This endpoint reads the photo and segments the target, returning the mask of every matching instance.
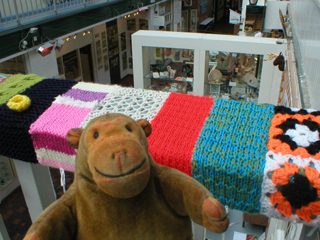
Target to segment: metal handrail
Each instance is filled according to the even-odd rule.
[[[35,22],[39,20],[41,21],[50,18],[55,17],[58,15],[60,16],[74,12],[85,10],[90,6],[95,6],[107,3],[116,2],[120,0],[1,0],[0,9],[0,32],[7,30],[11,28],[18,27]]]
[[[17,20],[17,24],[20,25],[21,25],[20,17],[19,16],[17,4],[16,0],[13,1],[14,4],[15,12]]]

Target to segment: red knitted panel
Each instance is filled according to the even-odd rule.
[[[156,116],[151,122],[152,128],[152,134],[148,137],[149,147],[149,152],[157,163],[160,164],[175,168],[191,176],[191,161],[194,147],[199,136],[204,123],[210,112],[214,102],[213,98],[183,94],[171,93],[165,102],[163,106]]]

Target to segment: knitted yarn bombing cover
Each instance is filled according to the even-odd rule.
[[[279,107],[275,107],[275,115],[272,121],[272,125],[270,129],[270,140],[268,144],[268,148],[276,153],[289,154],[296,156],[300,156],[304,158],[311,157],[315,159],[320,160],[320,138],[319,140],[320,111],[308,110],[302,109],[300,110],[287,108],[282,106],[277,106]]]
[[[80,82],[73,86],[73,88],[61,95],[57,97],[50,107],[32,124],[29,131],[32,136],[34,146],[39,163],[43,165],[58,168],[62,168],[68,171],[74,172],[74,167],[76,151],[67,144],[65,137],[68,131],[72,128],[80,127],[83,122],[93,109],[99,106],[99,102],[109,93],[120,87],[117,86],[107,86],[99,84],[92,84]]]
[[[320,163],[319,159],[320,143],[319,135],[320,129],[320,111],[292,109],[283,107],[276,107],[274,116],[270,130],[270,139],[268,145],[268,152],[266,156],[266,166],[264,172],[264,178],[262,186],[263,191],[261,198],[261,212],[266,215],[288,219],[294,222],[303,222],[310,225],[318,225],[320,222]]]
[[[129,88],[119,88],[108,94],[101,102],[98,107],[93,110],[90,114],[84,121],[80,127],[85,127],[91,120],[99,116],[109,113],[116,112],[125,114],[131,117],[136,120],[141,119],[146,119],[149,121],[151,121],[161,108],[170,93],[148,90]]]
[[[28,132],[31,124],[51,105],[54,98],[70,89],[77,82],[70,80],[44,79],[39,77],[30,77],[31,80],[26,80],[23,78],[18,81],[15,79],[14,83],[17,84],[19,89],[27,88],[20,94],[28,96],[31,100],[31,104],[29,108],[23,112],[17,112],[8,108],[6,104],[0,105],[0,138],[5,139],[0,146],[0,154],[6,156],[20,160],[33,163],[38,163],[32,142],[31,136]],[[9,83],[12,87],[11,79],[2,84]],[[31,81],[34,85],[30,85]],[[27,81],[26,85],[23,84]]]
[[[7,79],[9,80],[2,82],[1,81],[0,96],[0,105],[6,103],[9,99],[15,95],[20,93],[31,87],[45,78],[41,77],[34,74],[25,75],[21,74],[17,74]]]
[[[268,134],[271,120],[274,114],[274,107],[270,105],[265,105],[216,99],[214,105],[210,114],[206,121],[194,150],[192,165],[192,170],[193,176],[209,189],[218,200],[231,208],[252,213],[260,213],[260,206],[261,186],[263,178],[263,171],[265,164],[265,155],[267,151]]]
[[[163,105],[163,106],[159,112],[151,122],[152,130],[152,134],[148,137],[149,147],[149,152],[157,163],[177,169],[191,176],[191,164],[194,147],[196,143],[206,119],[209,116],[214,100],[213,98],[183,94],[171,93]]]
[[[320,162],[310,158],[304,159],[291,155],[276,154],[271,151],[267,153],[267,160],[264,172],[264,178],[262,186],[261,205],[261,213],[269,216],[292,221],[295,222],[303,222],[310,225],[318,225],[320,222],[320,203],[319,199],[320,191],[320,182],[319,178],[320,166]]]

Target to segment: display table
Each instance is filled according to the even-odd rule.
[[[148,138],[150,153],[156,162],[182,171],[198,180],[209,189],[219,201],[230,208],[250,213],[259,213],[278,218],[315,225],[319,225],[320,217],[320,161],[320,144],[319,135],[320,111],[292,109],[270,105],[240,102],[183,94],[138,89],[65,80],[44,79],[19,93],[29,96],[32,102],[30,108],[23,112],[16,112],[8,108],[6,104],[0,105],[0,154],[32,164],[37,162],[44,166],[74,171],[75,157],[76,151],[68,145],[65,138],[67,131],[72,128],[83,127],[92,119],[103,114],[117,112],[126,114],[137,120],[143,118],[151,121],[152,133]],[[52,96],[50,104],[45,105],[48,96]],[[299,199],[295,196],[307,196]]]

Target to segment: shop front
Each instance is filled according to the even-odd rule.
[[[276,43],[276,39],[268,38],[259,38],[222,35],[214,35],[194,33],[164,32],[160,33],[156,31],[140,31],[134,34],[133,33],[134,81],[135,88],[156,89],[174,92],[179,92],[188,93],[201,96],[221,97],[221,98],[262,103],[277,104],[282,76],[282,72],[278,68],[273,65],[273,61],[268,59],[269,54],[278,54],[285,51],[285,44],[280,45]]]

